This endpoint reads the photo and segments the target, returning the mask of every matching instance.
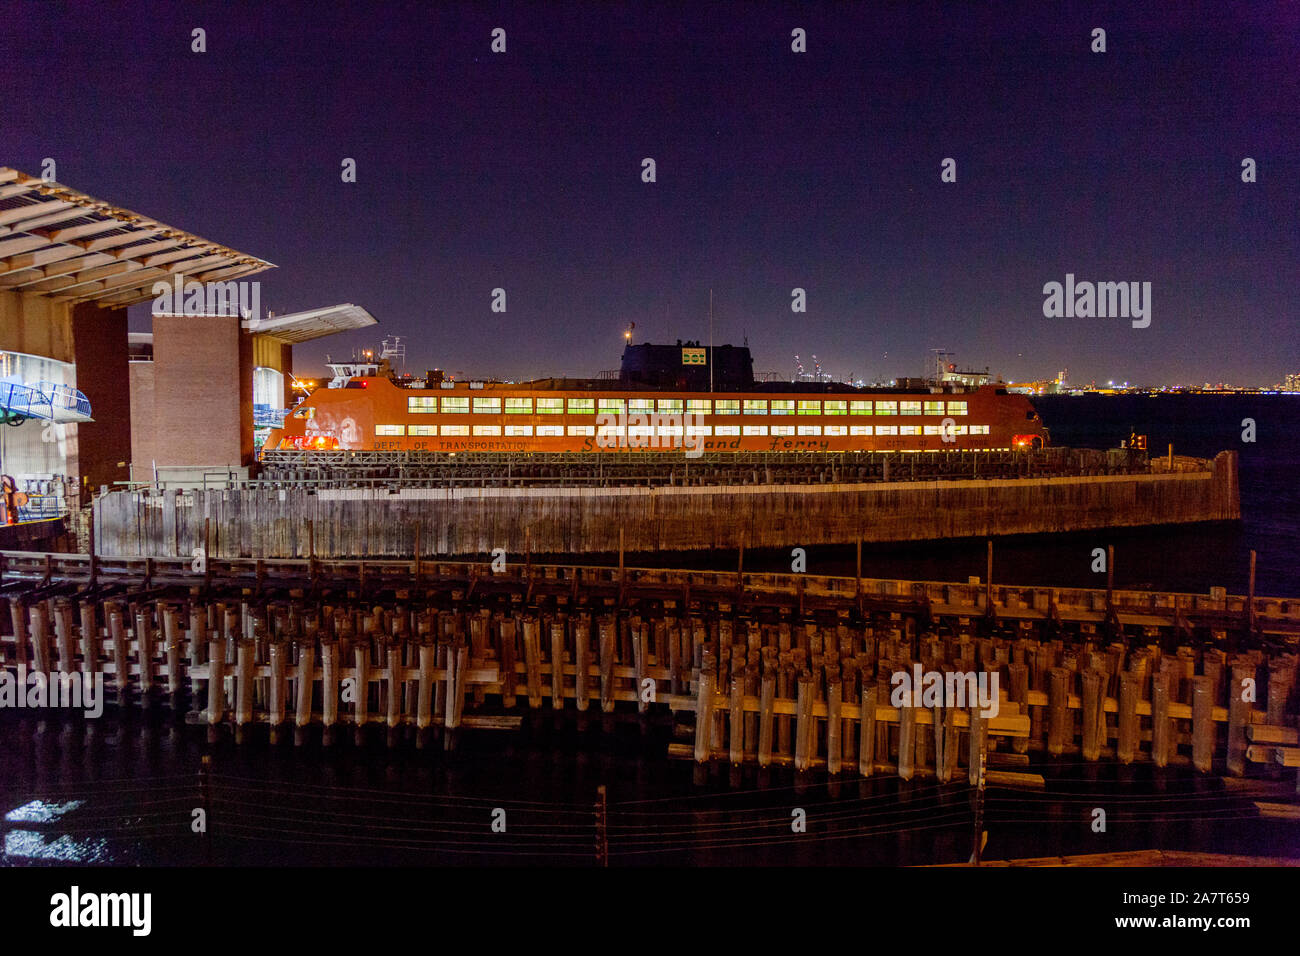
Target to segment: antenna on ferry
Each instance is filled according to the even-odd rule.
[[[711,394],[714,389],[714,375],[713,368],[714,358],[712,354],[713,342],[713,294],[710,288],[709,321],[709,349],[707,358],[709,370],[709,390]]]

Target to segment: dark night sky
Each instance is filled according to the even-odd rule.
[[[1300,367],[1300,6],[1294,3],[1035,3],[1018,4],[328,5],[2,3],[0,12],[0,163],[38,174],[49,156],[62,183],[278,264],[261,278],[263,308],[283,312],[354,301],[376,314],[380,328],[298,348],[299,370],[393,333],[409,336],[409,365],[504,377],[591,373],[617,367],[624,326],[635,320],[637,341],[706,338],[709,289],[714,289],[716,342],[750,340],[757,368],[791,372],[795,352],[845,376],[919,374],[927,349],[942,347],[1012,379],[1045,378],[1068,366],[1072,379],[1270,384]],[[1045,319],[1042,286],[1070,272],[1080,279],[1153,282],[1152,326],[1134,330],[1126,319]],[[958,183],[940,183],[942,158],[958,160]],[[793,287],[807,289],[808,314],[790,312]],[[490,53],[490,31],[506,28],[508,53]],[[1106,28],[1108,53],[1090,53],[1090,31]],[[807,29],[808,53],[790,52],[792,28]],[[492,288],[507,289],[508,313],[490,312]],[[190,30],[207,30],[207,53],[190,53]],[[1258,161],[1258,183],[1240,182],[1244,156]],[[341,182],[342,158],[358,160],[358,183]],[[641,183],[641,158],[656,159],[658,182]],[[133,327],[147,328],[148,304],[132,308]]]

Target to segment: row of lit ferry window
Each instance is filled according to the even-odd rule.
[[[618,414],[773,415],[867,415],[966,416],[967,401],[885,400],[793,400],[709,399],[536,398],[528,397],[408,396],[409,413],[480,414],[535,414],[566,414],[595,414]]]
[[[680,425],[642,426],[540,425],[535,427],[531,425],[423,425],[379,424],[374,427],[376,436],[459,436],[564,437],[602,436],[621,437],[724,436],[858,436],[943,435],[944,429],[939,425],[806,425],[684,426]],[[950,429],[953,435],[989,435],[989,425],[955,425]]]

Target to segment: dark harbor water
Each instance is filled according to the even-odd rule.
[[[605,729],[602,716],[532,712],[519,732],[462,731],[449,753],[437,739],[420,751],[409,738],[388,747],[381,729],[324,749],[317,728],[302,747],[268,742],[265,728],[239,747],[226,734],[210,745],[205,732],[158,709],[89,721],[0,712],[0,806],[4,864],[160,864],[343,865],[514,864],[593,865],[597,857],[597,787],[607,787],[607,851],[611,864],[888,865],[964,862],[971,854],[976,821],[972,790],[964,777],[945,786],[921,777],[906,784],[891,776],[833,781],[819,771],[800,781],[790,770],[696,766],[667,756],[672,729],[664,722],[617,721]],[[1148,434],[1151,448],[1204,457],[1229,448],[1240,451],[1243,521],[1238,524],[998,540],[995,578],[1025,584],[1097,584],[1088,566],[1093,546],[1116,545],[1116,584],[1202,592],[1215,585],[1244,590],[1249,549],[1259,551],[1258,593],[1300,597],[1300,504],[1296,434],[1300,398],[1183,396],[1162,398],[1051,398],[1037,403],[1056,443],[1109,448],[1132,430]],[[1037,759],[1031,766],[1008,768],[1044,774],[1043,791],[989,787],[983,810],[988,860],[1157,848],[1300,858],[1300,833],[1293,824],[1261,820],[1242,791],[1184,769],[1085,764],[1077,758]],[[867,550],[864,574],[960,581],[984,573],[984,543],[975,541]],[[854,555],[844,549],[809,549],[809,570],[852,574]],[[646,561],[732,568],[734,553],[709,556],[645,555]],[[788,555],[746,555],[747,568],[780,567]],[[1241,442],[1242,418],[1256,420],[1257,442]],[[194,810],[207,811],[208,835],[193,833]],[[200,783],[202,756],[212,757],[206,789]],[[1093,829],[1096,809],[1106,811],[1106,832]],[[807,816],[805,833],[791,829],[801,810]]]
[[[416,749],[408,739],[389,750],[379,729],[358,747],[351,736],[323,750],[317,731],[303,747],[268,744],[266,729],[237,747],[227,735],[209,747],[204,730],[141,714],[88,722],[5,718],[0,724],[6,743],[0,762],[0,794],[5,806],[3,862],[10,865],[333,865],[530,864],[592,866],[597,858],[596,796],[599,785],[607,787],[607,851],[610,865],[908,865],[966,862],[974,849],[975,796],[964,776],[946,785],[920,777],[906,783],[891,775],[833,781],[826,775],[714,765],[703,771],[688,760],[667,759],[668,728],[620,722],[608,733],[596,716],[583,726],[572,711],[562,719],[543,709],[518,733],[463,731],[453,751]],[[1044,774],[1043,791],[989,786],[983,806],[986,860],[1155,848],[1300,858],[1300,835],[1293,823],[1259,819],[1248,796],[1186,770],[1085,764],[1073,757],[1014,768]],[[191,832],[195,809],[207,808],[208,835]],[[204,753],[213,758],[205,795],[199,768]],[[1094,831],[1095,810],[1105,811],[1105,832]],[[791,828],[800,810],[807,821],[804,833]],[[493,832],[493,820],[504,820],[504,832]]]

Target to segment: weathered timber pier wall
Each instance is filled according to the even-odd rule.
[[[109,492],[96,500],[94,521],[96,553],[106,556],[192,556],[201,548],[212,557],[388,557],[485,554],[493,551],[574,554],[620,551],[647,551],[785,547],[1071,531],[1108,527],[1229,520],[1240,518],[1236,453],[1223,451],[1208,470],[1155,474],[851,484],[586,488],[372,488],[311,490],[303,487]]]
[[[379,562],[368,577],[356,562],[281,562],[223,562],[187,579],[180,561],[110,562],[95,568],[87,557],[2,554],[0,558],[0,652],[9,671],[104,674],[119,706],[164,701],[195,713],[213,736],[232,724],[238,740],[265,727],[304,743],[319,729],[328,743],[345,728],[385,727],[392,746],[411,734],[422,745],[432,728],[509,727],[530,711],[693,717],[688,740],[670,746],[677,756],[850,773],[973,779],[984,762],[1010,782],[1032,753],[1243,774],[1255,763],[1276,774],[1300,765],[1296,698],[1300,602],[1289,599],[1021,588],[809,576],[534,566],[494,576],[487,564]],[[977,706],[894,705],[893,676],[919,665],[924,672],[999,675],[999,712],[986,718]],[[351,697],[340,692],[349,678],[360,691]],[[1273,646],[1234,650],[1232,642]]]

